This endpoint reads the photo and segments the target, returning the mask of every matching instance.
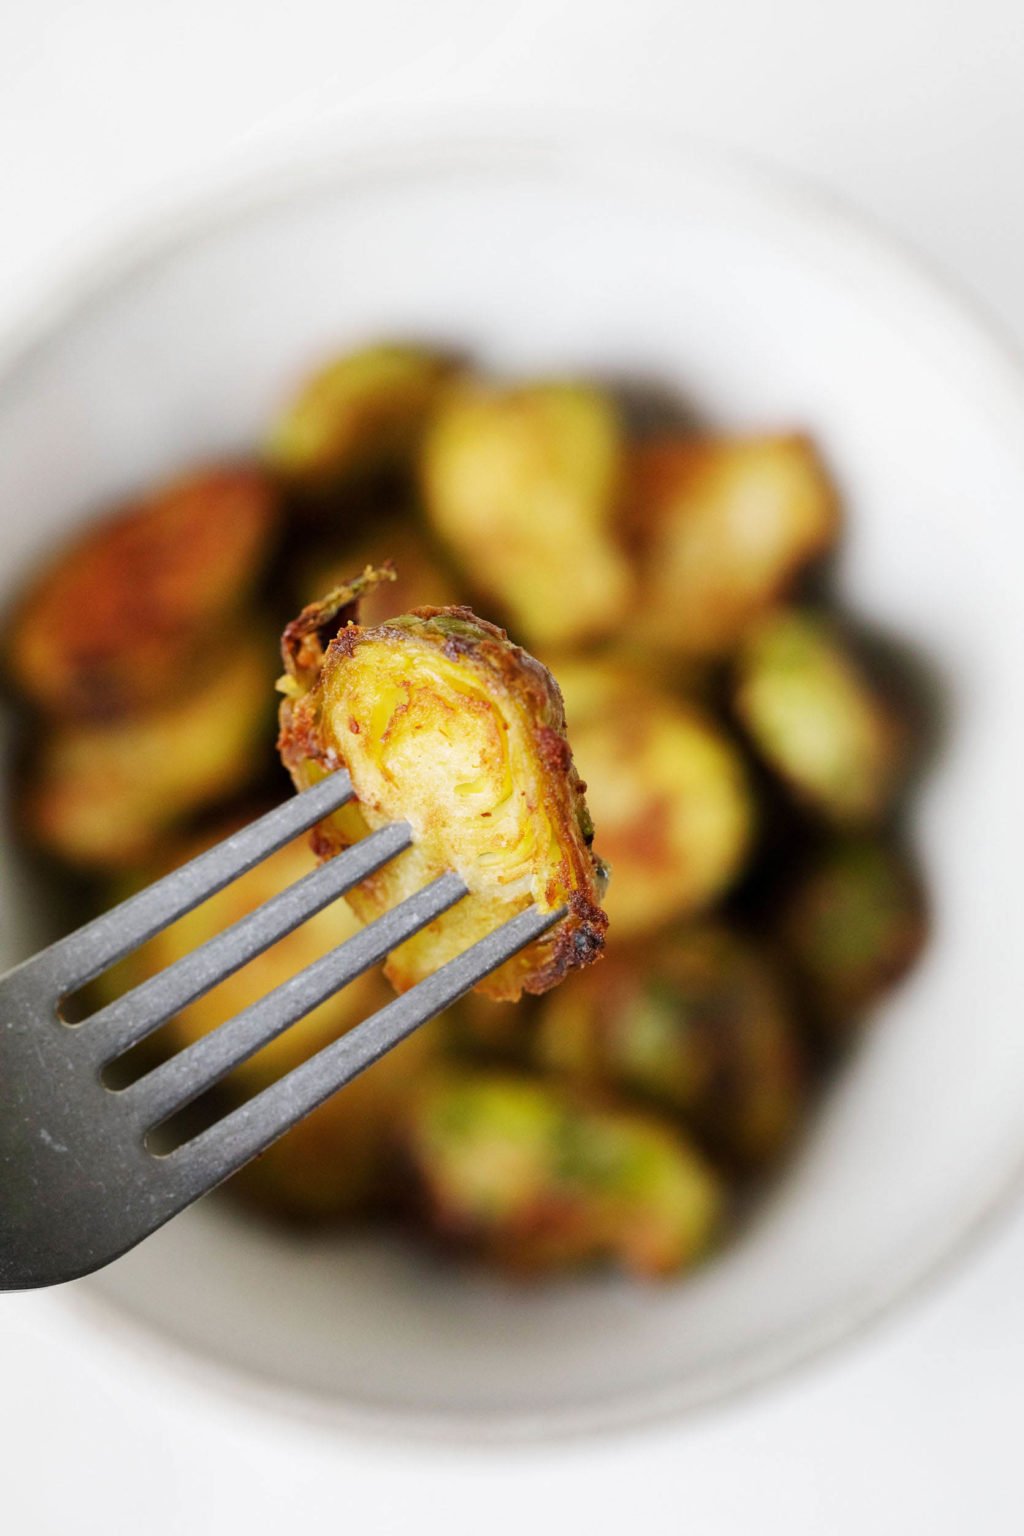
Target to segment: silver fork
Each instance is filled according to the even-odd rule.
[[[119,999],[74,1025],[60,1018],[61,1002],[150,937],[354,797],[348,774],[340,770],[0,977],[0,1291],[43,1286],[78,1278],[116,1259],[239,1168],[351,1079],[566,915],[527,908],[273,1084],[167,1154],[159,1155],[146,1144],[151,1132],[242,1062],[468,893],[460,876],[448,872],[210,1033],[120,1090],[106,1086],[101,1075],[108,1066],[189,1003],[407,848],[413,836],[407,823],[392,823],[371,834]]]

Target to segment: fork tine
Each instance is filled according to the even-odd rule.
[[[458,875],[447,873],[413,895],[336,948],[213,1031],[121,1091],[120,1095],[142,1131],[153,1127],[217,1082],[222,1076],[281,1033],[467,894],[467,887]]]
[[[97,1066],[102,1067],[153,1032],[170,1017],[371,874],[411,844],[412,834],[407,822],[386,825],[352,846],[349,850],[323,864],[156,975],[84,1020],[83,1048],[91,1052]]]
[[[301,792],[146,888],[25,962],[26,967],[43,969],[55,992],[64,995],[84,985],[159,930],[219,890],[354,797],[348,773],[339,769],[311,788]]]
[[[475,984],[565,916],[565,908],[543,914],[533,906],[513,918],[221,1120],[159,1161],[176,1185],[175,1200],[183,1206],[221,1182],[426,1021],[462,996]]]

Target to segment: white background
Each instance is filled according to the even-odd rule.
[[[667,124],[712,143],[740,147],[834,189],[925,251],[1020,341],[1024,336],[1024,11],[1017,0],[745,0],[374,0],[173,0],[0,0],[0,330],[15,323],[62,275],[148,211],[167,204],[225,163],[262,164],[297,143],[343,137],[346,118],[426,111],[460,115],[587,107]],[[12,1536],[58,1533],[297,1533],[322,1528],[371,1533],[607,1531],[859,1535],[1022,1532],[1020,1473],[1024,1377],[1024,1212],[987,1235],[969,1262],[857,1345],[762,1395],[699,1420],[624,1439],[511,1454],[457,1452],[336,1439],[212,1393],[186,1377],[159,1377],[105,1339],[73,1327],[53,1296],[6,1297],[0,1305],[0,1527]]]

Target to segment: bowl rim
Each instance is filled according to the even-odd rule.
[[[834,193],[745,152],[723,148],[632,115],[569,111],[531,114],[529,124],[509,112],[419,112],[345,120],[336,134],[220,162],[173,192],[163,205],[119,225],[80,256],[0,332],[0,401],[39,351],[130,279],[216,231],[329,189],[387,175],[436,174],[459,168],[492,169],[497,165],[601,172],[616,161],[653,174],[681,173],[713,192],[748,201],[760,217],[814,238],[850,278],[898,293],[913,321],[971,359],[963,387],[981,391],[990,411],[1014,424],[1024,450],[1024,356],[978,303],[911,246]],[[488,1415],[358,1404],[288,1385],[257,1368],[227,1363],[181,1345],[87,1283],[63,1288],[53,1296],[69,1321],[80,1318],[126,1353],[272,1415],[289,1417],[324,1431],[460,1447],[535,1446],[544,1441],[631,1432],[738,1401],[829,1357],[839,1344],[858,1340],[969,1257],[1024,1190],[1024,1131],[1020,1146],[965,1209],[878,1281],[752,1350],[745,1348],[716,1366],[716,1382],[693,1396],[682,1382],[635,1388],[587,1403]]]

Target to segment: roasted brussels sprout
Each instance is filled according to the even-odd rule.
[[[586,1105],[555,1084],[518,1076],[461,1070],[448,1072],[425,1084],[412,1098],[406,1140],[429,1217],[441,1235],[501,1265],[521,1271],[551,1271],[604,1261],[642,1276],[664,1275],[685,1267],[704,1254],[717,1232],[724,1194],[715,1173],[676,1130],[655,1118],[624,1110]]]
[[[287,670],[280,742],[283,760],[301,789],[340,765],[349,769],[358,800],[322,824],[315,835],[317,851],[327,858],[386,822],[405,819],[414,829],[415,845],[347,897],[364,922],[381,914],[446,870],[461,874],[471,894],[390,955],[386,972],[399,991],[406,989],[532,902],[545,912],[567,905],[568,915],[544,936],[480,984],[480,990],[503,1000],[548,989],[567,972],[600,956],[607,920],[601,908],[602,870],[590,849],[592,828],[566,735],[561,696],[550,674],[496,628],[463,608],[423,609],[371,628],[352,623],[360,597],[381,575],[371,571],[302,614],[285,632],[283,647]]]
[[[894,847],[876,838],[845,837],[823,846],[783,907],[780,920],[781,941],[804,985],[814,1016],[830,1035],[845,1033],[879,997],[903,976],[917,958],[925,939],[927,926],[921,885],[903,855]]]
[[[214,628],[219,630],[246,598],[262,569],[278,511],[267,476],[251,468],[226,466],[196,472],[157,489],[119,515],[93,526],[56,557],[23,596],[6,638],[7,666],[15,683],[33,703],[61,718],[107,718],[153,704],[185,689]]]
[[[905,731],[830,622],[811,612],[790,610],[770,615],[749,633],[738,655],[735,701],[737,713],[764,761],[787,784],[797,798],[828,819],[845,824],[872,823],[889,808],[904,762]]]
[[[574,749],[600,839],[601,854],[612,871],[606,905],[616,938],[637,936],[702,910],[724,891],[740,871],[750,846],[754,814],[752,798],[740,755],[705,713],[649,683],[642,672],[608,663],[567,662],[557,665]]]
[[[435,529],[462,563],[481,592],[510,616],[515,633],[537,646],[563,646],[609,633],[625,615],[632,585],[628,562],[612,537],[623,455],[616,415],[602,394],[579,384],[548,384],[504,391],[466,388],[449,399],[434,421],[423,445],[422,476],[427,508]]]
[[[99,871],[125,869],[151,856],[166,834],[191,816],[244,787],[266,763],[265,751],[272,740],[272,650],[260,640],[235,631],[210,645],[203,675],[195,680],[191,692],[159,708],[113,721],[62,725],[39,736],[37,753],[28,766],[21,811],[23,829],[38,845],[72,865]]]
[[[318,1219],[360,1211],[381,1192],[387,1173],[387,1146],[398,1107],[434,1048],[431,1030],[417,1031],[294,1128],[236,1176],[232,1186],[238,1192],[295,1218]],[[188,1045],[263,996],[357,932],[362,925],[342,903],[317,914],[181,1012],[162,1036],[174,1050]],[[123,965],[119,979],[122,990],[163,969],[307,874],[315,862],[305,838],[281,849],[148,942]],[[386,1004],[394,995],[378,970],[363,974],[232,1072],[224,1085],[235,1099],[255,1093]],[[183,862],[237,827],[232,822],[212,836],[179,845],[170,860],[153,874]]]
[[[741,440],[663,440],[643,445],[636,453],[632,486],[633,525],[638,547],[641,600],[631,628],[654,647],[692,656],[716,656],[733,650],[750,622],[781,597],[806,565],[834,545],[839,523],[837,496],[812,445],[805,437],[792,436]]]
[[[287,479],[313,486],[331,485],[389,467],[409,467],[428,419],[456,373],[451,360],[414,347],[379,344],[342,356],[315,372],[270,430],[265,450],[268,463]]]
[[[758,1168],[775,1158],[791,1141],[806,1103],[807,1084],[790,1004],[778,975],[764,954],[741,937],[718,925],[675,930],[649,945],[612,949],[600,971],[573,978],[542,1002],[535,1046],[536,1063],[580,1083],[626,1091],[681,1114],[692,1132],[714,1155],[739,1168]]]

